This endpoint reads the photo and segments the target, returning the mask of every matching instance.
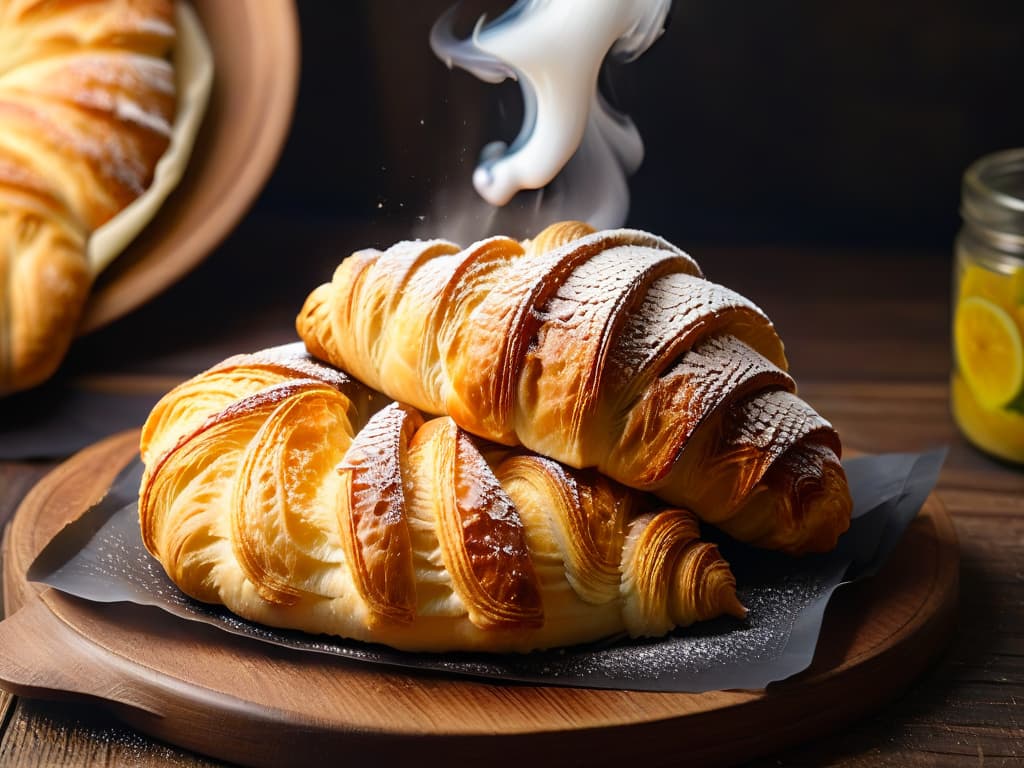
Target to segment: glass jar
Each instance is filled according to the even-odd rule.
[[[954,419],[965,436],[983,451],[1010,462],[1024,464],[1024,275],[1024,149],[1012,149],[982,157],[968,168],[963,176],[961,211],[963,225],[956,239],[953,284],[953,367],[951,379],[951,405]]]

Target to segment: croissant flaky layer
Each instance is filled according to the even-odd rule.
[[[700,540],[697,519],[686,510],[654,507],[653,498],[620,485],[593,471],[570,470],[546,457],[478,440],[445,416],[426,420],[419,411],[383,397],[337,370],[310,358],[300,343],[230,359],[172,390],[154,408],[143,430],[140,447],[145,469],[138,505],[143,542],[183,591],[200,600],[222,604],[241,616],[267,624],[382,643],[406,650],[523,651],[590,641],[618,634],[661,635],[672,629],[725,614],[744,617],[730,569],[715,546]]]
[[[631,487],[652,492],[672,504],[687,507],[741,540],[794,554],[831,549],[849,524],[852,503],[839,459],[840,441],[832,427],[795,394],[781,342],[769,318],[748,299],[705,279],[694,260],[667,241],[637,230],[594,231],[583,223],[562,221],[526,242],[496,236],[463,248],[443,240],[399,242],[385,251],[361,250],[342,261],[332,281],[313,290],[297,319],[297,328],[309,351],[388,395],[432,414],[449,414],[459,426],[476,435],[506,445],[521,445],[574,467],[591,467]]]
[[[53,373],[69,345],[93,280],[85,254],[89,235],[140,195],[150,185],[157,161],[169,145],[176,101],[174,73],[167,56],[176,38],[173,0],[125,0],[46,2],[38,0],[11,0],[0,4],[0,394],[35,385]]]

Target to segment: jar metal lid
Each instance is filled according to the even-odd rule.
[[[964,173],[961,196],[961,214],[964,221],[976,235],[996,248],[1013,253],[1024,253],[1024,148],[1001,151],[984,156],[970,165]]]

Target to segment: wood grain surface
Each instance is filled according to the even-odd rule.
[[[0,680],[20,694],[52,698],[71,693],[110,703],[113,713],[144,732],[210,755],[259,766],[305,765],[327,752],[344,753],[354,760],[446,765],[487,757],[491,765],[559,766],[585,755],[588,766],[614,766],[633,758],[650,765],[675,765],[682,743],[690,765],[731,764],[833,729],[900,693],[945,644],[956,603],[959,552],[951,521],[938,499],[930,499],[878,577],[848,590],[832,609],[811,670],[764,693],[716,691],[704,694],[667,694],[502,684],[402,671],[283,651],[133,606],[93,604],[27,583],[22,574],[51,536],[95,502],[120,468],[137,454],[137,432],[127,432],[86,449],[58,467],[32,490],[14,517],[4,545],[5,602],[16,614],[0,626]]]

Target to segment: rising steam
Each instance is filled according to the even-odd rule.
[[[530,222],[535,229],[557,219],[579,219],[599,228],[618,227],[625,222],[630,201],[626,178],[643,162],[643,142],[630,117],[613,110],[598,91],[598,75],[606,55],[627,62],[639,57],[662,33],[671,0],[520,0],[491,23],[480,17],[469,39],[458,39],[453,31],[457,7],[450,8],[432,27],[430,42],[435,54],[450,67],[459,66],[486,82],[497,83],[511,77],[519,83],[523,97],[524,117],[521,129],[512,145],[494,141],[483,148],[472,182],[478,194],[492,206],[506,206],[520,190],[544,190]]]

